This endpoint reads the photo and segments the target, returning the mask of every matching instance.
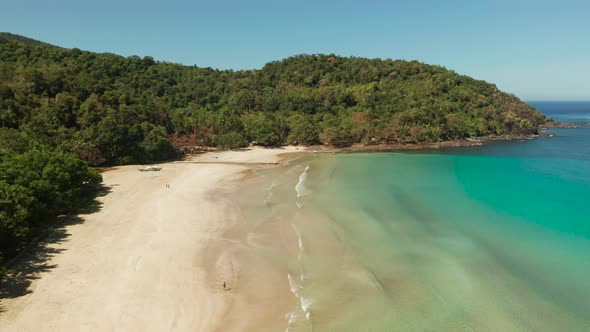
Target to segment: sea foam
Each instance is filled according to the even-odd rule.
[[[288,320],[288,324],[286,330],[285,328],[285,332],[291,331],[290,330],[292,325],[296,322],[296,317],[297,319],[296,313],[293,311],[292,311],[288,313],[285,318]]]
[[[288,278],[290,286],[291,292],[294,294],[295,298],[299,300],[300,304],[300,308],[302,312],[305,316],[306,320],[310,320],[311,316],[310,306],[314,303],[313,299],[304,297],[301,293],[303,289],[303,282],[299,283],[296,278],[295,278],[288,272]],[[297,316],[294,310],[285,318],[289,317],[288,318],[288,325],[286,331],[288,331],[292,325],[296,320]],[[301,274],[300,279],[303,280],[303,276]]]
[[[264,203],[267,205],[269,205],[271,198],[272,200],[273,194],[273,188],[278,185],[278,182],[276,178],[271,184],[267,192],[266,199],[265,197]]]
[[[300,197],[306,195],[304,183],[306,179],[310,168],[309,164],[308,164],[303,172],[299,177],[299,181],[296,185],[295,188],[296,194],[297,192],[297,197]]]
[[[298,256],[298,260],[300,264],[301,262],[301,257],[303,253],[304,250],[303,245],[303,241],[300,233],[297,229],[293,223],[291,223],[291,225],[294,231],[297,236],[299,249]]]
[[[301,285],[296,282],[296,278],[295,280],[289,272],[288,274],[288,278],[291,291],[296,297],[299,297],[299,292],[302,288],[302,285]]]
[[[304,298],[303,296],[300,296],[301,307],[302,309],[306,314],[307,319],[309,319],[309,315],[310,315],[309,309],[314,302],[313,300],[308,298]]]

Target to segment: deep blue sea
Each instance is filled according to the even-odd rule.
[[[367,153],[318,155],[270,177],[266,204],[256,209],[256,232],[261,233],[265,227],[280,230],[281,244],[271,250],[274,262],[283,261],[293,296],[293,305],[286,317],[290,331],[590,331],[590,126],[570,129],[554,129],[555,137],[495,143],[480,146],[407,153]],[[590,121],[590,102],[531,102],[537,109],[558,121]],[[281,248],[287,248],[281,259],[276,258]],[[266,220],[260,219],[262,211],[268,211]],[[259,240],[257,249],[266,245]]]

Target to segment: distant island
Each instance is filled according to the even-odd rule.
[[[81,197],[102,180],[92,166],[99,166],[155,162],[174,158],[190,147],[234,149],[252,144],[266,146],[323,144],[341,148],[353,145],[427,144],[490,136],[504,138],[535,135],[549,119],[514,96],[498,90],[495,85],[458,74],[443,67],[424,64],[416,61],[372,59],[331,55],[300,55],[269,63],[259,70],[221,70],[156,61],[152,57],[122,56],[64,48],[8,33],[0,33],[0,206],[0,259],[14,256],[26,243],[60,215],[73,211]]]

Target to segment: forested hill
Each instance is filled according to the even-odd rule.
[[[262,145],[297,144],[328,144],[343,146],[353,144],[432,142],[495,134],[533,134],[546,118],[516,97],[497,90],[495,85],[460,75],[444,68],[413,61],[370,59],[329,55],[301,55],[266,64],[262,69],[245,71],[217,70],[156,61],[150,57],[125,57],[58,47],[11,34],[0,34],[0,127],[0,137],[5,149],[27,150],[34,144],[72,153],[94,165],[150,162],[174,157],[177,145],[205,145],[231,148],[243,146],[251,142]]]

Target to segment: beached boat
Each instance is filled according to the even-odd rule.
[[[139,168],[138,170],[143,172],[148,171],[160,171],[162,168],[159,166],[145,166],[147,167]]]

